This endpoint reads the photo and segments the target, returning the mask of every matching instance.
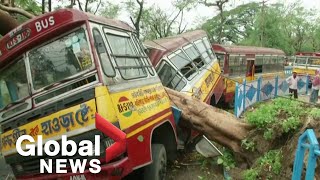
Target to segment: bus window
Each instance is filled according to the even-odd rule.
[[[105,44],[101,35],[98,29],[94,29],[93,32],[94,39],[95,43],[95,47],[99,56],[101,64],[102,64],[103,72],[104,70],[105,75],[110,76],[110,77],[115,76],[115,71],[106,50]]]
[[[154,76],[155,74],[155,73],[152,67],[153,67],[150,63],[150,62],[147,57],[149,57],[145,54],[148,54],[147,49],[143,47],[144,46],[140,43],[138,38],[134,35],[133,34],[132,38],[134,41],[137,49],[139,53],[140,54],[146,57],[143,58],[144,62],[144,63],[148,70],[150,74],[150,75]]]
[[[0,101],[0,110],[9,104],[26,97],[29,95],[28,82],[27,84],[26,70],[24,62],[21,58],[18,62],[6,69],[0,72],[0,96],[1,94]]]
[[[201,69],[204,65],[205,64],[203,60],[198,52],[192,44],[189,46],[187,46],[183,48],[185,52],[188,56],[193,62],[195,64],[197,68]]]
[[[231,55],[229,58],[229,74],[230,76],[234,76],[245,75],[246,73],[246,61],[244,57]]]
[[[263,56],[256,55],[255,58],[255,73],[262,73],[263,71],[262,72],[263,60]]]
[[[224,69],[225,55],[225,54],[216,53],[217,59],[219,63],[220,68],[223,69]]]
[[[28,55],[30,63],[33,83],[33,88],[36,90],[62,80],[66,78],[84,71],[91,68],[93,64],[90,53],[89,46],[86,35],[83,28],[69,34],[50,43],[30,51],[29,55]]]
[[[310,57],[308,60],[308,65],[311,66],[317,66],[317,68],[320,64],[320,58],[314,58]]]
[[[146,77],[147,73],[142,61],[143,55],[138,53],[135,49],[132,41],[128,34],[121,35],[117,35],[109,33],[106,33],[107,39],[110,46],[111,47],[112,55],[115,59],[115,61],[120,72],[120,73],[124,79],[132,79]]]
[[[195,44],[202,57],[206,62],[206,63],[210,63],[212,61],[209,55],[205,46],[202,41],[203,40],[199,40],[195,42]]]
[[[306,63],[307,57],[297,57],[295,61],[295,65],[304,65],[302,66],[306,65]]]
[[[214,54],[211,46],[209,41],[207,37],[204,37],[203,40],[205,45],[207,49],[209,54],[210,54],[211,58],[214,58]]]
[[[269,73],[273,71],[274,65],[272,63],[272,56],[264,56],[263,62],[263,66],[262,69],[263,73]]]
[[[194,66],[192,62],[186,55],[183,51],[179,50],[173,55],[173,56],[169,58],[170,60],[180,71],[188,80],[190,80],[194,77],[193,75],[197,72],[195,67]]]
[[[163,60],[161,67],[160,65],[160,70],[158,70],[158,73],[159,77],[165,86],[169,88],[174,89],[178,91],[181,91],[184,87],[186,84],[186,82],[181,75],[179,75],[177,70],[176,70],[171,66],[165,62]]]

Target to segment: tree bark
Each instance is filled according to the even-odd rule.
[[[1,10],[0,11],[0,34],[3,36],[18,26],[19,26],[19,23],[15,20],[17,19],[15,19],[6,12]]]
[[[22,9],[14,7],[8,7],[1,4],[0,5],[0,10],[6,11],[10,13],[17,13],[22,15],[28,18],[33,18],[36,16]]]
[[[242,154],[241,141],[246,138],[249,132],[253,127],[239,120],[232,114],[217,108],[211,106],[201,101],[187,95],[183,93],[179,92],[166,88],[168,94],[173,105],[177,106],[178,108],[182,110],[182,117],[180,121],[183,123],[207,136],[210,140],[214,141],[232,150],[237,153]]]

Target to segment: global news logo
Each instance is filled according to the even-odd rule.
[[[82,173],[85,171],[87,163],[89,166],[89,171],[95,174],[101,172],[100,159],[91,159],[89,160],[85,158],[81,159],[76,159],[70,158],[78,154],[83,157],[100,156],[100,135],[95,135],[94,142],[87,140],[82,140],[77,144],[72,140],[68,140],[66,135],[62,135],[61,140],[61,146],[58,141],[52,140],[48,140],[43,144],[43,140],[42,135],[37,135],[37,142],[31,135],[23,135],[18,138],[16,144],[16,148],[18,153],[22,156],[35,156],[42,157],[46,156],[53,157],[57,156],[59,153],[63,157],[71,157],[64,159],[53,159],[48,158],[44,159],[40,159],[40,173],[67,173],[67,164],[69,164],[71,169],[72,173]]]

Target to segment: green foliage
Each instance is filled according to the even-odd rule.
[[[223,152],[223,156],[219,156],[217,160],[217,164],[222,165],[227,171],[230,170],[230,169],[235,167],[236,163],[234,159],[234,157],[231,151],[230,150],[226,150]]]
[[[211,41],[216,42],[220,42],[220,40],[233,43],[239,45],[259,46],[276,48],[284,50],[288,55],[292,55],[298,51],[307,51],[314,52],[320,49],[320,27],[319,18],[317,19],[316,11],[303,8],[301,2],[289,4],[280,3],[267,5],[262,7],[262,3],[249,3],[238,6],[233,9],[229,10],[224,9],[223,13],[218,14],[214,17],[208,20],[202,25],[202,29],[208,32]],[[218,39],[221,28],[223,30],[221,39]],[[225,21],[220,21],[222,16]]]
[[[318,119],[320,118],[320,109],[318,108],[315,108],[311,109],[310,113],[311,117]]]
[[[251,169],[253,168],[246,170],[242,173],[244,174],[242,175],[244,180],[256,180],[259,174],[260,173],[256,170],[258,169]]]
[[[241,146],[247,150],[252,151],[252,153],[255,149],[255,143],[254,142],[247,139],[244,139],[243,141],[242,139]]]
[[[103,4],[101,8],[100,7],[99,15],[109,18],[117,18],[119,15],[121,11],[122,7],[121,8],[120,4],[114,4],[110,2],[107,1],[107,2]]]
[[[260,104],[255,111],[249,112],[246,113],[246,120],[251,124],[255,126],[261,130],[264,131],[263,136],[266,140],[272,140],[275,134],[273,129],[278,129],[278,127],[281,127],[281,130],[286,133],[293,131],[300,127],[301,123],[299,118],[307,114],[308,110],[303,107],[301,103],[290,99],[282,98],[275,98],[272,102],[264,104]]]
[[[301,123],[297,117],[289,117],[289,118],[285,120],[284,119],[282,123],[282,127],[284,131],[285,133],[286,131],[286,133],[292,130],[294,130],[298,128],[301,124]]]
[[[272,150],[268,152],[263,156],[258,159],[259,166],[260,168],[264,168],[265,171],[270,171],[274,173],[275,174],[279,175],[281,171],[282,166],[281,163],[283,156],[282,157],[282,152],[279,150]]]
[[[257,165],[253,168],[246,170],[243,172],[242,176],[244,180],[252,180],[259,179],[259,178],[263,173],[267,173],[268,174],[267,179],[272,179],[272,175],[274,174],[279,175],[281,171],[282,167],[281,162],[283,157],[282,152],[281,150],[271,150],[264,155],[257,160]]]
[[[218,42],[218,38],[219,31],[222,26],[223,30],[223,36],[224,36],[222,40],[226,41],[230,41],[234,43],[238,43],[244,38],[248,37],[253,28],[254,21],[257,13],[258,13],[260,8],[258,3],[249,3],[247,4],[241,5],[231,10],[223,12],[224,19],[225,17],[225,22],[221,23],[220,17],[222,16],[218,15],[208,20],[203,24],[201,28],[207,32],[211,40],[211,41]]]
[[[263,129],[267,126],[274,123],[276,121],[275,117],[277,113],[277,111],[272,105],[268,104],[264,104],[254,111],[247,113],[247,117],[246,118],[249,123],[256,126],[261,129]]]
[[[263,137],[267,140],[271,140],[273,137],[273,133],[274,135],[273,129],[269,128],[264,132]]]

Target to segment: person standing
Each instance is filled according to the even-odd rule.
[[[293,71],[293,72],[292,76],[288,77],[286,80],[286,81],[289,85],[289,93],[291,94],[291,98],[293,93],[295,99],[299,98],[298,97],[298,85],[299,77],[297,77],[297,72]]]
[[[318,97],[320,86],[320,69],[317,69],[315,73],[315,77],[312,80],[312,90],[309,101],[311,103],[317,103],[318,99]]]

